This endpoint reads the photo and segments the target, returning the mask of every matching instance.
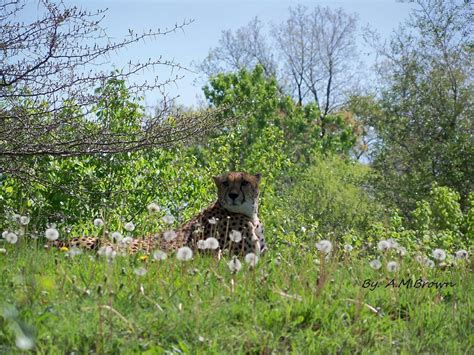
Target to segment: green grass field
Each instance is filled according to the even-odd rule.
[[[424,267],[408,256],[396,259],[390,255],[382,256],[382,267],[378,270],[371,269],[368,260],[355,250],[350,253],[334,252],[327,261],[316,250],[306,251],[291,249],[269,252],[259,260],[256,268],[251,268],[242,261],[242,269],[235,274],[230,271],[225,257],[219,261],[215,257],[195,255],[193,260],[184,263],[171,255],[163,262],[136,256],[118,256],[110,262],[94,253],[86,252],[71,258],[64,251],[48,250],[24,244],[20,245],[1,245],[7,250],[0,255],[0,306],[4,316],[0,318],[0,354],[21,352],[20,348],[31,348],[40,353],[149,353],[286,353],[418,353],[423,352],[449,354],[472,353],[474,348],[473,287],[472,267],[465,260],[445,269]],[[422,288],[419,279],[452,283],[441,288],[426,284]],[[397,260],[400,271],[390,272],[385,268],[388,260]],[[365,280],[380,283],[375,289],[363,288]]]

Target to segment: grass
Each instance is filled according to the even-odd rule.
[[[35,340],[35,350],[41,353],[137,353],[158,354],[166,352],[199,353],[268,353],[275,352],[311,353],[420,353],[472,353],[474,349],[473,290],[472,267],[465,262],[445,270],[423,267],[408,257],[399,260],[401,270],[391,274],[384,268],[388,259],[382,259],[384,267],[373,271],[366,258],[358,257],[356,249],[350,255],[334,254],[327,262],[316,250],[308,251],[284,249],[267,253],[253,270],[245,264],[240,272],[232,274],[227,266],[228,258],[219,262],[213,257],[197,255],[191,262],[180,262],[171,256],[164,261],[141,260],[139,256],[116,257],[110,264],[105,258],[86,252],[73,258],[58,250],[46,250],[24,245],[4,245],[8,252],[0,255],[0,312],[0,353],[20,352],[15,343],[17,336],[24,333]],[[433,288],[383,287],[391,280],[414,280],[420,278],[455,283],[453,287]],[[379,282],[380,286],[372,291],[362,286],[366,279]],[[148,270],[144,276],[137,275],[136,270],[142,267]]]

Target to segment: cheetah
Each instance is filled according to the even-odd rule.
[[[243,172],[229,172],[213,177],[217,190],[217,200],[179,228],[174,239],[170,241],[166,241],[162,234],[153,235],[142,238],[133,239],[124,247],[131,253],[141,252],[147,254],[157,249],[171,251],[183,246],[187,246],[195,250],[199,249],[199,244],[208,238],[215,238],[218,242],[218,250],[227,251],[232,255],[245,255],[249,253],[261,254],[266,251],[266,245],[263,233],[263,227],[258,217],[258,209],[259,187],[261,177],[260,173],[254,175]],[[105,246],[118,247],[106,238],[78,237],[65,242],[55,243],[59,247],[63,246],[96,249]],[[230,238],[235,234],[242,238]]]

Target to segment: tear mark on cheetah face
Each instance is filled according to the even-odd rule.
[[[231,172],[222,174],[213,178],[217,187],[218,193],[218,200],[222,207],[231,212],[245,215],[251,218],[256,217],[258,210],[259,185],[261,178],[261,174],[259,173],[253,175],[243,172]]]

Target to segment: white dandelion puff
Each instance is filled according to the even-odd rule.
[[[440,249],[434,249],[432,253],[433,258],[437,260],[442,261],[446,259],[446,252],[444,250]]]
[[[16,341],[15,343],[17,347],[18,348],[22,350],[29,350],[33,349],[35,345],[33,339],[21,333],[16,336]]]
[[[202,250],[207,249],[207,244],[205,240],[199,240],[197,243],[197,248]]]
[[[7,250],[4,248],[0,248],[0,254],[6,254]]]
[[[399,267],[399,266],[396,261],[391,261],[387,263],[387,269],[389,272],[393,272],[398,271]]]
[[[433,262],[431,259],[426,258],[426,260],[424,262],[425,265],[430,268],[434,268],[435,266],[434,260]]]
[[[2,232],[2,238],[5,239],[6,239],[6,235],[10,232],[9,231],[6,231]]]
[[[390,238],[386,240],[389,244],[389,247],[392,248],[397,248],[399,246],[398,242],[394,239],[392,238]]]
[[[462,249],[455,252],[455,258],[458,259],[467,259],[468,257],[468,252],[465,250]]]
[[[102,246],[98,251],[98,255],[103,256],[109,259],[113,259],[116,255],[116,251],[110,246]]]
[[[112,241],[119,243],[123,240],[123,236],[120,232],[116,231],[111,234],[111,237]]]
[[[249,253],[247,254],[246,254],[244,259],[246,263],[253,267],[255,267],[258,262],[259,258],[255,253]]]
[[[207,221],[212,225],[213,225],[217,224],[218,220],[218,218],[213,217]]]
[[[234,273],[240,271],[241,267],[242,269],[242,265],[241,263],[237,258],[235,255],[230,262],[229,260],[228,266],[231,271],[232,272]]]
[[[187,261],[193,258],[193,254],[192,250],[188,247],[184,246],[184,247],[179,248],[176,255],[177,259],[183,261]]]
[[[380,251],[384,251],[390,249],[391,247],[391,243],[389,241],[385,240],[380,240],[382,241],[379,241],[377,246]]]
[[[212,237],[205,239],[206,247],[208,249],[214,250],[219,248],[219,243],[217,239]]]
[[[30,221],[30,218],[27,216],[21,216],[19,220],[19,223],[24,226],[28,225]]]
[[[171,230],[163,233],[163,237],[166,242],[169,242],[177,238],[177,233],[175,231]]]
[[[57,229],[55,228],[47,228],[45,232],[45,236],[48,240],[53,241],[57,240],[59,237],[59,233]]]
[[[12,215],[11,219],[15,222],[19,223],[20,221],[21,215],[16,213]]]
[[[421,264],[425,262],[426,257],[425,257],[421,255],[416,255],[415,258],[416,261]]]
[[[72,258],[78,255],[82,254],[82,251],[78,248],[74,246],[72,247],[71,247],[69,251],[67,251],[66,255]]]
[[[353,246],[348,244],[344,245],[344,251],[349,252],[351,252],[353,250]]]
[[[376,260],[372,260],[369,264],[373,269],[377,270],[381,268],[382,264],[380,260],[378,259],[374,259]]]
[[[121,247],[125,247],[129,245],[133,242],[133,238],[131,237],[124,237],[123,239],[118,242],[119,246]]]
[[[153,259],[155,260],[162,261],[167,259],[167,254],[164,252],[160,250],[155,250],[153,254]]]
[[[147,209],[150,214],[154,214],[160,211],[160,206],[154,202],[151,202],[147,207]]]
[[[172,215],[168,214],[163,217],[162,218],[163,221],[167,224],[173,224],[175,222],[175,218]]]
[[[93,222],[94,226],[99,227],[105,226],[104,225],[105,223],[104,222],[101,218],[95,218]]]
[[[330,241],[326,240],[322,240],[316,244],[316,248],[320,251],[326,254],[327,254],[331,253],[332,249],[332,244]]]
[[[127,231],[131,232],[135,230],[135,226],[133,222],[128,222],[124,225],[124,229]]]
[[[407,251],[405,247],[401,246],[396,246],[395,249],[400,256],[404,256],[407,255]]]
[[[240,242],[242,240],[242,236],[241,232],[236,230],[232,230],[229,236],[232,241],[236,243]]]
[[[144,267],[141,267],[134,269],[134,273],[138,276],[144,276],[147,272],[147,271]]]

